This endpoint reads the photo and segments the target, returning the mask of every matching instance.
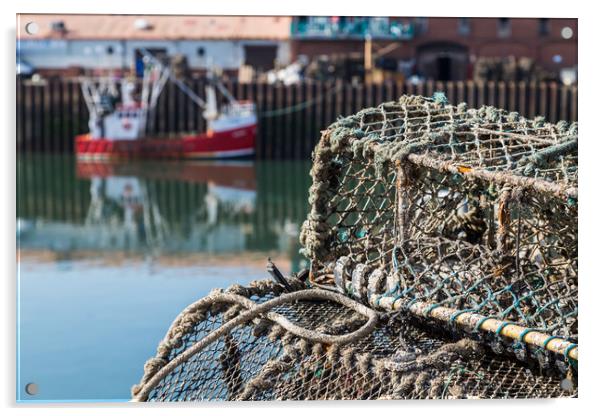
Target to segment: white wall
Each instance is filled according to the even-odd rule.
[[[17,46],[17,53],[19,58],[37,68],[66,68],[72,66],[80,66],[86,68],[120,68],[122,60],[121,54],[123,49],[119,42],[111,41],[76,41],[54,40],[28,40],[19,42]],[[112,46],[115,54],[111,55],[106,54],[106,50],[108,46]]]
[[[193,40],[171,41],[160,40],[154,41],[140,40],[116,41],[92,40],[21,40],[18,45],[18,52],[20,59],[37,68],[59,69],[74,66],[90,69],[94,68],[109,69],[130,68],[134,62],[135,50],[140,47],[149,48],[165,48],[169,55],[181,53],[186,55],[190,67],[194,69],[206,68],[208,64],[216,65],[224,69],[237,69],[244,61],[244,45],[278,45],[277,59],[280,63],[287,64],[290,60],[290,49],[288,41],[237,40],[233,41]],[[199,56],[197,51],[201,46],[205,51],[204,57]],[[108,55],[107,50],[109,46],[113,48],[113,53]]]

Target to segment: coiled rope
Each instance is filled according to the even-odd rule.
[[[243,296],[231,293],[214,293],[189,306],[184,312],[202,308],[208,304],[223,303],[238,304],[247,310],[210,333],[202,339],[174,358],[156,372],[139,390],[132,401],[144,401],[155,387],[176,368],[189,360],[193,356],[237,327],[263,314],[266,318],[275,322],[291,333],[309,341],[327,344],[344,344],[356,341],[370,334],[376,326],[378,319],[378,313],[362,304],[340,294],[322,289],[309,289],[281,295],[264,303],[258,304]],[[344,335],[333,335],[322,333],[298,326],[283,316],[270,310],[279,305],[296,302],[300,300],[325,300],[339,303],[368,318],[367,322],[355,331]],[[177,325],[180,317],[178,317],[172,326]]]

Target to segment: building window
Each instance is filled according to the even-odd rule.
[[[424,17],[415,17],[414,20],[415,34],[418,35],[426,33],[428,29],[428,18]]]
[[[114,49],[113,46],[110,45],[106,47],[106,54],[108,55],[112,55],[114,53]]]
[[[498,37],[502,38],[506,38],[510,36],[511,32],[511,28],[510,19],[508,18],[499,18],[498,21]]]
[[[465,36],[470,34],[470,22],[469,18],[459,18],[458,26],[458,30],[459,34]]]
[[[199,47],[197,50],[197,55],[201,57],[203,57],[205,54],[205,49],[203,47]]]
[[[547,36],[549,33],[549,19],[547,18],[543,18],[539,19],[539,35],[542,36]]]

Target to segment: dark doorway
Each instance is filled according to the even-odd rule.
[[[468,72],[468,51],[467,47],[461,44],[450,42],[432,42],[420,46],[417,51],[417,67],[418,73],[428,79],[440,81],[447,81],[462,80],[466,79]]]
[[[245,65],[249,65],[259,72],[266,71],[274,68],[274,64],[277,56],[277,46],[273,45],[244,45],[245,57]]]
[[[441,81],[451,81],[451,66],[452,64],[450,56],[441,56],[437,58],[437,69],[438,75],[437,79]]]

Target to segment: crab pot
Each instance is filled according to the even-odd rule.
[[[303,279],[289,279],[292,293],[271,279],[215,291],[187,307],[175,320],[144,369],[144,376],[131,392],[135,401],[214,400],[275,400],[576,397],[578,351],[577,296],[577,126],[564,123],[549,124],[540,119],[530,120],[488,106],[477,110],[448,105],[444,96],[437,94],[431,99],[410,96],[344,118],[327,128],[314,152],[310,193],[311,210],[300,234],[305,254],[311,261],[310,284],[333,291],[309,290]]]
[[[522,328],[519,341],[534,339],[534,333],[552,336],[558,353],[577,342],[577,125],[560,122],[552,125],[539,118],[531,120],[491,107],[469,110],[465,104],[450,106],[444,96],[436,94],[434,98],[407,96],[339,120],[324,131],[313,155],[312,178],[309,201],[312,209],[302,229],[301,240],[304,253],[311,261],[311,282],[316,286],[337,290],[381,310],[419,310],[426,317],[439,307],[454,311],[448,318],[452,325],[463,314],[474,318],[460,321],[477,322],[480,330],[485,319],[495,319],[504,324],[493,329],[499,336],[510,322]],[[543,348],[550,348],[549,338]]]

